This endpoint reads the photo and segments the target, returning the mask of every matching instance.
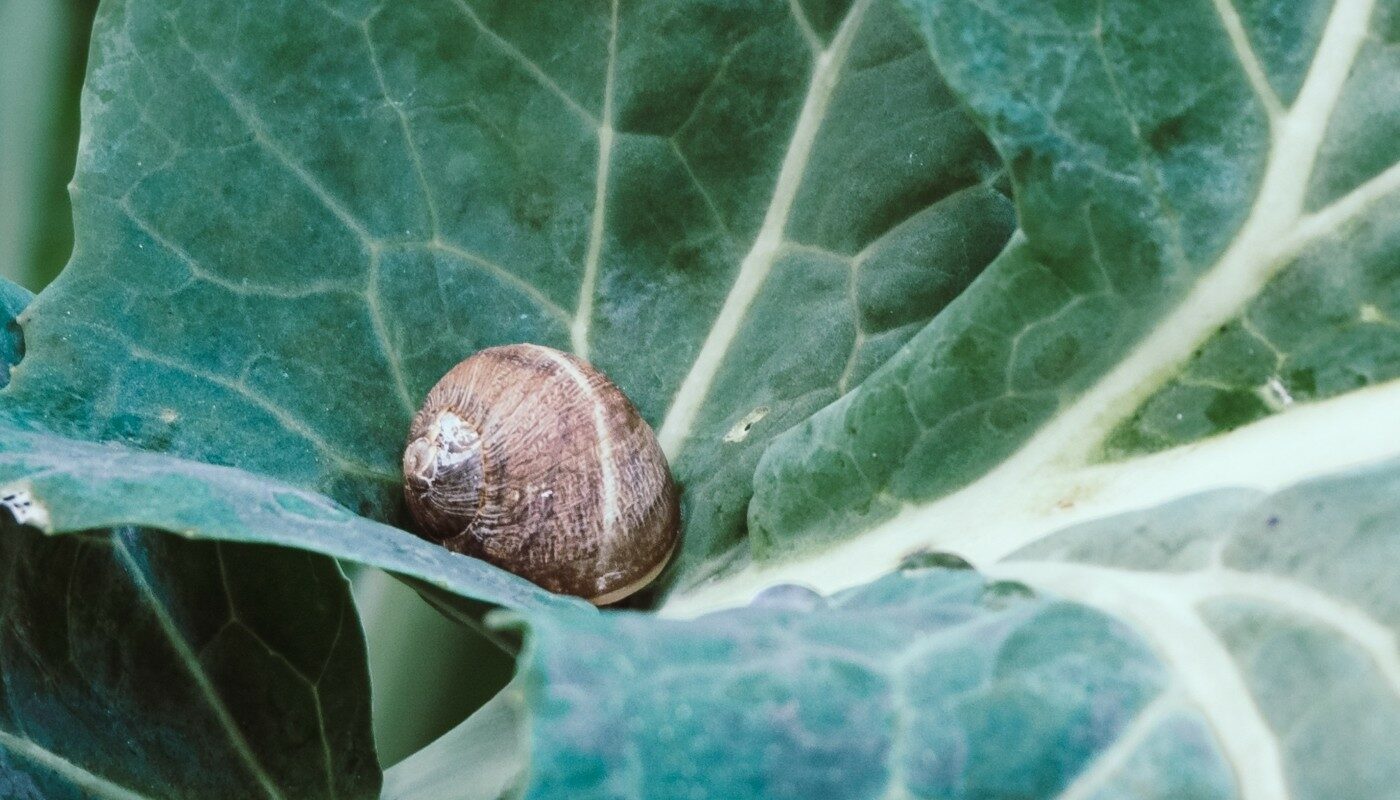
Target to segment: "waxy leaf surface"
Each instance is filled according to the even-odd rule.
[[[362,516],[402,523],[399,460],[409,417],[431,385],[456,361],[485,346],[524,340],[574,350],[613,377],[656,427],[685,489],[687,534],[675,577],[703,576],[739,556],[753,467],[767,440],[856,384],[965,287],[998,252],[1014,224],[994,151],[941,79],[910,21],[891,0],[864,0],[811,17],[799,3],[595,2],[563,6],[446,0],[407,4],[271,2],[203,8],[158,0],[126,0],[105,5],[97,23],[74,196],[78,244],[72,264],[23,319],[29,353],[3,403],[9,417],[73,439],[108,442],[244,470],[326,495]],[[110,518],[96,497],[77,507]],[[347,557],[379,564],[372,552]]]
[[[1172,4],[923,2],[908,0],[943,74],[987,131],[1009,168],[1021,231],[982,276],[857,389],[773,441],[758,468],[748,527],[755,564],[713,589],[696,607],[741,597],[773,581],[806,579],[827,590],[873,579],[919,546],[950,550],[986,564],[1064,525],[1232,485],[1268,491],[1400,454],[1400,327],[1400,272],[1394,265],[1400,233],[1400,106],[1392,95],[1400,77],[1399,6],[1392,0],[1281,5],[1199,0]]]
[[[369,681],[359,623],[345,578],[331,559],[274,547],[183,541],[175,537],[131,529],[55,538],[4,522],[0,534],[0,796],[22,800],[169,800],[217,797],[377,799],[381,780],[370,729]]]

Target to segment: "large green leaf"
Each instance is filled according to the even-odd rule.
[[[1240,797],[1308,799],[1400,797],[1400,764],[1392,745],[1400,736],[1400,597],[1392,573],[1400,558],[1400,464],[1399,460],[1380,468],[1316,480],[1269,495],[1247,489],[1218,490],[1154,509],[1070,527],[1015,552],[989,569],[996,576],[1021,580],[1112,613],[1143,634],[1176,675],[1173,705],[1197,708],[1209,722],[1240,784]]]
[[[505,571],[428,543],[401,530],[357,516],[325,498],[272,479],[242,471],[112,444],[96,444],[58,436],[0,412],[0,506],[19,522],[50,533],[67,533],[132,524],[198,538],[286,545],[347,560],[372,563],[411,580],[424,589],[518,609],[571,604]],[[0,387],[7,380],[11,366],[21,363],[26,343],[15,321],[32,297],[23,289],[0,278]]]
[[[281,545],[371,564],[434,589],[516,609],[581,605],[581,601],[552,594],[519,577],[478,560],[454,553],[392,526],[358,516],[322,496],[279,481],[244,471],[121,446],[78,441],[40,430],[26,430],[0,416],[0,505],[21,522],[49,533],[65,533],[132,524],[194,538]]]
[[[629,613],[574,619],[565,614],[533,621],[522,673],[513,711],[492,710],[440,741],[468,753],[510,737],[489,725],[514,718],[526,763],[523,795],[532,798],[862,798],[941,797],[1034,798],[1092,796],[1082,784],[1110,765],[1130,761],[1140,786],[1164,791],[1137,797],[1211,798],[1229,796],[1230,774],[1199,711],[1178,703],[1172,678],[1137,637],[1107,616],[1076,604],[1036,597],[1019,582],[988,582],[969,570],[914,568],[826,600],[796,586],[777,587],[752,606],[682,622]],[[440,759],[402,765],[390,785],[412,786],[406,771],[417,766],[421,785],[471,776],[468,765],[449,766]]]
[[[767,439],[855,385],[976,276],[1011,232],[1010,204],[994,185],[1001,168],[988,142],[959,108],[908,21],[888,0],[811,11],[790,3],[643,2],[554,5],[446,0],[401,5],[266,3],[207,8],[157,0],[106,3],[97,23],[74,198],[79,246],[71,265],[24,319],[29,352],[3,402],[16,425],[246,470],[327,496],[364,516],[391,523],[401,519],[398,460],[410,412],[446,368],[481,346],[524,340],[571,348],[611,374],[656,426],[685,488],[687,531],[680,574],[703,574],[738,553],[753,467]],[[74,482],[50,514],[113,521],[112,494]],[[147,490],[148,517],[166,515],[179,481]],[[197,519],[180,530],[217,537],[223,527]],[[376,553],[336,553],[374,564]]]
[[[0,486],[11,511],[54,532],[135,523],[205,538],[282,544],[377,564],[459,594],[519,609],[530,632],[518,689],[393,773],[389,796],[418,797],[455,784],[491,798],[521,789],[534,797],[1388,797],[1400,783],[1386,746],[1400,735],[1400,618],[1386,569],[1400,554],[1400,464],[1343,472],[1400,454],[1394,323],[1400,309],[1393,255],[1400,185],[1395,1],[908,0],[910,19],[885,0],[550,4],[447,0],[202,6],[131,0],[103,6],[75,199],[80,243],[72,266],[25,318],[27,353],[0,405]],[[677,615],[745,603],[763,588],[794,581],[837,595],[771,587],[756,605],[687,621],[591,611],[397,532],[397,451],[409,409],[446,366],[479,346],[525,339],[574,348],[614,375],[656,426],[685,488],[687,535],[666,608]],[[1020,235],[1009,235],[1003,180],[1014,191]]]
[[[899,573],[828,598],[792,584],[768,589],[751,606],[683,621],[638,614],[532,616],[519,690],[433,746],[434,756],[401,764],[394,785],[421,788],[471,780],[472,762],[449,763],[443,752],[489,752],[493,769],[483,797],[495,797],[518,769],[531,797],[881,798],[1008,797],[1323,800],[1400,797],[1400,763],[1392,756],[1400,727],[1400,613],[1391,573],[1400,556],[1400,466],[1400,461],[1279,491],[1221,490],[1056,532],[992,565],[985,580],[950,553],[919,553]]]
[[[216,466],[113,444],[96,444],[61,437],[0,413],[0,507],[20,522],[48,533],[68,533],[129,524],[199,538],[285,545],[353,561],[369,562],[413,581],[427,591],[442,590],[444,599],[463,594],[487,603],[520,609],[571,603],[491,565],[450,552],[390,526],[359,517],[319,495],[237,469]],[[0,387],[8,380],[10,368],[22,361],[25,342],[16,320],[33,296],[23,289],[0,278]]]
[[[345,580],[332,560],[278,548],[183,541],[171,536],[125,529],[97,535],[51,538],[5,521],[0,528],[0,796],[26,800],[97,798],[124,800],[229,797],[264,798],[377,798],[380,777],[370,730],[369,681],[359,623]]]
[[[1395,42],[1400,6],[1391,0],[1282,5],[1199,0],[1167,4],[1123,2],[925,2],[909,0],[944,74],[984,125],[1009,166],[1022,231],[989,269],[895,357],[850,394],[774,441],[759,467],[748,521],[757,564],[685,602],[698,609],[739,600],[774,580],[806,580],[827,589],[868,581],[917,547],[949,549],[988,563],[1061,526],[1231,485],[1270,490],[1400,453],[1396,408],[1400,406],[1400,271],[1394,267],[1400,229],[1399,49]]]
[[[588,620],[559,617],[535,622],[523,676],[533,746],[527,798],[705,798],[1053,797],[1118,739],[1170,685],[1153,656],[1132,634],[1106,616],[1076,605],[1031,597],[1022,584],[987,583],[971,572],[920,571],[889,577],[827,601],[782,591],[768,603],[681,623],[639,615],[605,615]],[[1197,774],[1196,785],[1221,781],[1222,765],[1209,750],[1209,735],[1197,715],[1187,711],[1165,717],[1160,735],[1179,762],[1156,760],[1147,768]]]
[[[370,697],[364,644],[347,583],[332,560],[306,553],[250,545],[185,542],[165,535],[126,528],[53,540],[15,523],[0,515],[0,796],[20,798],[196,798],[237,795],[252,797],[376,797],[379,776],[369,724]],[[5,336],[0,339],[0,386],[24,350],[12,320],[30,299],[26,291],[0,280]],[[29,520],[43,512],[33,496],[9,491],[0,500],[10,514]],[[94,458],[98,471],[121,465]]]

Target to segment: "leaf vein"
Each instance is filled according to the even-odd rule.
[[[124,539],[115,539],[115,552],[125,568],[139,594],[149,608],[166,637],[224,731],[239,758],[267,795],[275,800],[284,800],[284,796],[253,751],[219,692],[175,622],[169,615],[152,588],[146,575],[131,553]]]

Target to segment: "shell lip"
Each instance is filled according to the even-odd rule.
[[[671,546],[655,565],[637,579],[623,586],[593,597],[585,598],[595,606],[603,606],[617,602],[644,588],[657,578],[670,562],[678,547],[678,542],[673,542]]]

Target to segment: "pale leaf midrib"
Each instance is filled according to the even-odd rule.
[[[1170,501],[1228,487],[1273,493],[1314,477],[1375,465],[1393,459],[1400,436],[1400,379],[1297,407],[1211,439],[1121,462],[1063,469],[1033,480],[1023,475],[1019,486],[1006,481],[982,481],[923,507],[929,522],[900,518],[805,559],[751,567],[717,581],[668,598],[665,615],[684,617],[748,602],[757,592],[774,583],[798,583],[829,592],[858,585],[890,570],[909,551],[922,546],[954,552],[978,565],[993,563],[1058,531],[1094,520],[1158,507]]]
[[[987,571],[992,576],[1023,581],[1128,621],[1165,662],[1191,702],[1215,731],[1217,742],[1235,773],[1242,800],[1275,800],[1289,796],[1280,743],[1255,702],[1247,680],[1224,644],[1199,616],[1190,597],[1183,597],[1169,584],[1159,584],[1155,578],[1134,573],[1126,581],[1117,571],[1075,564],[1035,562],[1013,562],[994,565]]]
[[[668,599],[666,611],[686,615],[747,601],[755,591],[775,580],[797,581],[828,591],[868,581],[894,568],[902,554],[922,545],[952,550],[977,562],[996,559],[1075,520],[1057,511],[1083,505],[1085,491],[1092,495],[1124,465],[1093,466],[1103,439],[1182,364],[1210,334],[1239,313],[1292,257],[1317,238],[1331,234],[1400,185],[1400,167],[1390,168],[1318,213],[1303,212],[1304,197],[1326,126],[1313,118],[1328,118],[1363,40],[1372,0],[1339,0],[1327,25],[1314,62],[1293,107],[1277,126],[1259,192],[1245,224],[1221,257],[1180,304],[1131,353],[1003,463],[966,487],[932,502],[907,504],[903,511],[843,544],[783,564],[759,565]],[[1284,431],[1306,411],[1301,438],[1351,427],[1350,419],[1317,419],[1319,409],[1339,415],[1336,398],[1273,416],[1218,438],[1153,455],[1158,465],[1231,441],[1248,440],[1250,429],[1285,420]],[[1397,450],[1373,431],[1339,451],[1343,458],[1324,451],[1320,462],[1336,461],[1339,468],[1373,462]],[[1284,458],[1266,468],[1270,475],[1298,480],[1316,474],[1318,466],[1270,449]],[[1235,483],[1201,486],[1189,476],[1175,473],[1152,488],[1217,488],[1222,485],[1255,485],[1247,473],[1236,474]],[[1375,390],[1357,401],[1375,421]],[[1096,509],[1130,510],[1112,497]],[[1161,491],[1153,498],[1160,503],[1183,495]]]
[[[602,116],[598,129],[598,157],[595,180],[595,195],[583,275],[581,279],[576,313],[570,327],[571,349],[582,359],[588,360],[590,346],[589,337],[606,228],[607,194],[614,143],[613,110],[617,62],[618,14],[618,0],[612,0]]]
[[[1034,437],[1013,459],[1027,458],[1041,466],[1056,459],[1087,463],[1108,433],[1185,362],[1211,334],[1238,315],[1302,244],[1289,235],[1303,215],[1303,202],[1325,128],[1317,119],[1328,120],[1365,32],[1364,22],[1356,31],[1347,10],[1368,18],[1372,0],[1338,0],[1299,98],[1275,129],[1264,174],[1251,211],[1233,241],[1176,308],[1157,323],[1153,331],[1120,363]],[[1344,49],[1347,57],[1335,57],[1333,50]]]
[[[1327,627],[1346,638],[1350,643],[1365,653],[1382,677],[1396,694],[1400,696],[1400,641],[1394,631],[1356,606],[1297,580],[1266,574],[1223,568],[1180,576],[1175,582],[1175,589],[1183,595],[1191,595],[1201,600],[1221,598],[1242,598],[1275,605],[1299,617],[1306,618]]]
[[[856,0],[826,50],[817,55],[810,83],[781,167],[763,222],[750,250],[741,262],[735,280],[687,374],[681,383],[658,431],[658,440],[668,458],[674,460],[691,431],[706,397],[750,307],[782,249],[782,240],[818,134],[825,120],[831,99],[863,16],[873,0]]]

